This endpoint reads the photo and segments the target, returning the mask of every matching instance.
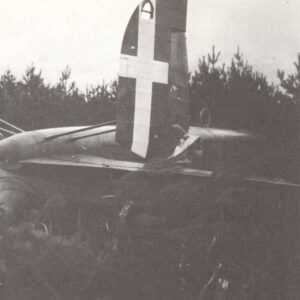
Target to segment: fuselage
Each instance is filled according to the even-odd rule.
[[[9,212],[15,212],[17,207],[23,206],[27,202],[33,199],[46,199],[57,194],[62,194],[69,197],[80,198],[92,197],[93,198],[99,197],[103,191],[110,193],[109,185],[111,185],[112,173],[110,169],[75,167],[22,164],[22,162],[37,158],[48,159],[57,155],[66,155],[70,158],[78,154],[82,154],[95,157],[103,157],[117,159],[129,159],[134,160],[135,157],[130,154],[128,150],[121,147],[115,142],[115,125],[109,125],[91,129],[88,127],[71,127],[44,129],[19,133],[0,141],[0,209]],[[104,183],[105,189],[99,189]],[[113,175],[118,176],[117,170]]]
[[[35,158],[50,157],[59,154],[80,154],[99,155],[103,147],[116,145],[115,138],[115,125],[105,126],[100,128],[96,128],[85,131],[59,137],[52,140],[48,140],[50,136],[61,135],[70,132],[83,130],[87,127],[69,127],[45,129],[19,133],[1,141],[0,142],[0,162],[3,167],[10,167],[24,160]]]

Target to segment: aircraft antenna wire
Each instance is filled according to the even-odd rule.
[[[0,127],[0,132],[2,132],[6,133],[10,135],[14,135],[18,133],[15,133],[17,132],[11,131],[2,127]]]
[[[14,133],[20,133],[25,131],[20,128],[2,119],[0,119],[0,123],[2,123],[7,126],[11,129],[15,130],[16,132]]]

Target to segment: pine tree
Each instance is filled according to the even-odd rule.
[[[218,61],[220,56],[220,51],[217,55],[215,52],[215,46],[212,49],[212,54],[208,54],[207,57],[202,57],[199,61],[198,68],[195,72],[191,79],[190,88],[190,108],[191,120],[192,124],[196,124],[199,120],[201,111],[206,108],[210,110],[213,116],[213,125],[217,124],[216,117],[217,111],[224,101],[226,97],[226,85],[227,75],[225,71],[225,65],[221,66],[222,67],[217,66]]]
[[[115,80],[108,84],[103,81],[100,85],[89,87],[84,94],[79,90],[75,82],[71,81],[71,70],[69,66],[61,73],[58,83],[53,85],[45,84],[41,71],[37,71],[35,66],[31,65],[26,70],[22,80],[17,80],[10,70],[1,76],[0,83],[0,117],[27,130],[55,127],[78,125],[85,125],[99,123],[107,121],[114,120],[116,116],[117,80]]]
[[[220,57],[220,52],[216,54],[213,46],[212,54],[208,54],[207,59],[204,56],[199,62],[198,71],[196,71],[191,80],[191,108],[192,122],[196,124],[199,119],[199,114],[205,107],[210,110],[212,117],[211,127],[254,130],[266,134],[266,124],[270,124],[269,117],[269,112],[275,101],[274,96],[276,90],[275,86],[269,84],[265,76],[259,72],[255,72],[245,59],[239,49],[232,59],[230,67],[225,68],[225,64],[218,66],[218,62]]]
[[[294,63],[296,70],[295,74],[291,74],[286,77],[284,71],[278,70],[278,77],[280,80],[281,87],[285,90],[287,94],[295,100],[299,102],[300,102],[300,52],[298,55],[298,61]]]

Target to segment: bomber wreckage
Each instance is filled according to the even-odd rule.
[[[297,242],[299,235],[299,207],[298,200],[299,186],[293,179],[295,174],[281,178],[287,172],[291,154],[286,152],[286,148],[276,149],[260,136],[247,132],[209,128],[208,124],[202,127],[189,127],[188,104],[188,70],[185,32],[186,32],[187,0],[145,0],[136,8],[125,32],[121,50],[117,121],[82,127],[45,129],[27,132],[3,121],[0,130],[5,137],[0,142],[0,206],[2,210],[3,236],[1,243],[1,255],[6,257],[1,271],[21,269],[25,276],[13,277],[12,272],[6,274],[1,292],[9,299],[43,299],[78,299],[282,299],[297,299],[299,287],[295,265],[299,257]],[[56,280],[56,272],[65,272],[64,282]],[[73,266],[84,269],[86,276],[71,270]],[[9,286],[18,280],[17,289],[12,291]],[[88,253],[83,251],[83,244],[90,247]],[[21,228],[17,226],[25,223],[31,224]],[[30,296],[22,298],[25,292]],[[81,258],[82,264],[76,265]]]

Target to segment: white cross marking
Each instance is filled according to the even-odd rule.
[[[136,86],[135,105],[134,118],[133,141],[131,151],[145,158],[146,157],[149,143],[150,131],[152,96],[152,86],[153,82],[165,84],[168,84],[169,70],[169,64],[167,63],[156,61],[154,59],[155,35],[155,23],[156,1],[152,1],[155,9],[153,19],[147,20],[141,16],[141,10],[142,6],[140,4],[140,12],[138,36],[138,56],[121,55],[120,69],[119,74],[121,77],[136,78]]]

